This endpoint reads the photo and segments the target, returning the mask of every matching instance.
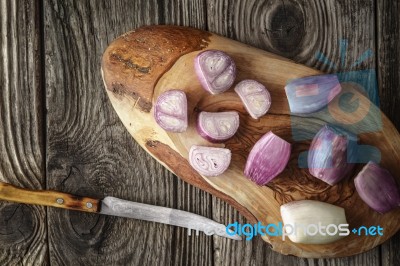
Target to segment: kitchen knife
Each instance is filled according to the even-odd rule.
[[[21,203],[47,206],[79,211],[115,216],[131,218],[161,223],[187,228],[190,230],[189,234],[197,234],[201,231],[209,235],[217,235],[236,240],[241,240],[241,236],[235,235],[231,230],[229,235],[226,231],[226,226],[205,217],[185,211],[163,207],[133,202],[112,197],[106,197],[102,200],[86,197],[78,196],[56,191],[44,190],[32,190],[20,188],[7,183],[0,182],[0,200]]]

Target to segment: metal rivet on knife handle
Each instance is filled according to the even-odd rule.
[[[71,194],[55,191],[33,190],[22,188],[17,187],[0,181],[0,200],[4,200],[14,202],[29,204],[33,204],[67,209],[74,210],[96,213],[100,210],[100,200],[92,198],[73,195]]]
[[[94,213],[132,218],[174,225],[191,229],[198,229],[204,232],[210,232],[209,229],[214,230],[213,232],[218,235],[239,240],[240,237],[227,234],[225,226],[207,218],[191,213],[179,210],[133,202],[111,197],[106,197],[101,201],[98,199],[73,195],[66,193],[56,191],[32,190],[20,188],[0,181],[0,200],[4,200],[14,202],[47,206]]]
[[[57,197],[56,202],[61,205],[62,203],[63,205],[64,201],[62,198],[58,198]]]

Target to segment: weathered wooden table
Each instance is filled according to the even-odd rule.
[[[40,1],[0,0],[0,157],[0,180],[33,189],[53,189],[96,197],[111,195],[131,200],[186,210],[212,218],[222,223],[244,220],[235,210],[220,200],[181,181],[158,164],[137,145],[125,129],[112,108],[104,90],[99,69],[101,56],[108,44],[119,35],[138,26],[152,24],[174,24],[191,26],[211,31],[290,58],[298,62],[329,72],[369,69],[375,70],[379,87],[381,108],[400,130],[400,2],[390,0],[309,0],[260,1],[252,0],[197,0],[75,1],[44,0]],[[275,253],[260,239],[239,242],[204,235],[188,237],[186,229],[140,221],[78,213],[70,211],[0,202],[0,265],[108,265],[137,264],[250,265],[400,265],[400,233],[386,243],[366,253],[348,258],[324,260],[300,259]],[[341,44],[348,43],[345,60],[341,60]],[[355,61],[368,49],[364,62],[354,65]],[[332,63],[321,62],[319,54],[324,54]]]

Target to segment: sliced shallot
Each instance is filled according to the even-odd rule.
[[[220,175],[227,170],[230,164],[231,158],[231,152],[229,149],[223,148],[210,147],[193,145],[190,150],[189,155],[189,162],[192,167],[199,173],[205,176],[216,176]]]
[[[271,105],[271,98],[270,94],[264,85],[254,80],[244,80],[237,84],[234,90],[238,94],[242,101],[246,109],[252,118],[257,119],[262,116],[266,114],[269,109]]]
[[[177,132],[177,133],[186,131],[188,125],[187,110],[187,100],[186,95],[183,91],[179,90],[170,90],[163,93],[159,96],[155,105],[154,114],[155,119],[158,125],[167,131],[173,132]]]
[[[265,185],[284,170],[289,160],[291,152],[291,145],[287,142],[276,135],[271,131],[264,135],[261,139],[257,141],[250,152],[249,156],[248,156],[244,172],[245,176],[254,182],[259,185]]]
[[[233,136],[236,132],[239,126],[239,117],[238,113],[234,111],[222,112],[204,112],[204,111],[199,114],[197,121],[197,130],[200,135],[207,140],[211,142],[222,142],[227,140]]]
[[[207,50],[198,54],[195,59],[195,71],[199,80],[201,84],[204,89],[212,94],[218,94],[223,92],[229,89],[232,85],[235,79],[236,75],[236,66],[234,62],[230,56],[223,52],[218,50]]]

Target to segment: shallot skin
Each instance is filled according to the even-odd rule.
[[[215,143],[220,143],[226,141],[234,136],[239,127],[239,115],[236,111],[220,112],[203,112],[205,111],[199,113],[197,120],[196,129],[200,136],[209,141]]]
[[[193,145],[189,152],[189,162],[192,167],[199,173],[207,177],[218,176],[225,172],[230,165],[231,157],[231,152],[229,149],[203,146]]]
[[[349,174],[354,167],[355,155],[355,151],[352,150],[356,145],[352,144],[357,142],[356,136],[340,128],[326,125],[321,128],[312,141],[308,155],[308,165],[310,174],[319,179],[331,185],[335,185]]]
[[[324,107],[341,92],[342,88],[336,75],[332,74],[312,76],[292,80],[285,86],[285,90],[289,104],[290,112],[296,114],[309,114],[318,111]]]
[[[247,177],[252,181],[259,185],[264,185],[266,184],[282,172],[285,168],[289,160],[291,152],[291,145],[287,142],[276,135],[271,131],[267,133],[259,140],[256,143],[253,147],[247,159],[244,174]]]
[[[359,195],[366,204],[376,211],[380,213],[386,213],[399,206],[400,206],[400,192],[395,180],[388,170],[384,169],[374,162],[370,161],[364,167],[354,180],[355,187]]]
[[[185,92],[178,90],[168,90],[161,94],[157,99],[154,109],[154,117],[158,125],[167,131],[178,133],[185,132],[188,126],[187,101],[187,98]]]
[[[233,60],[230,56],[223,52],[218,50],[207,50],[198,54],[195,59],[194,65],[196,74],[203,88],[207,91],[212,94],[218,94],[223,92],[229,89],[232,85],[236,77],[236,66]]]

